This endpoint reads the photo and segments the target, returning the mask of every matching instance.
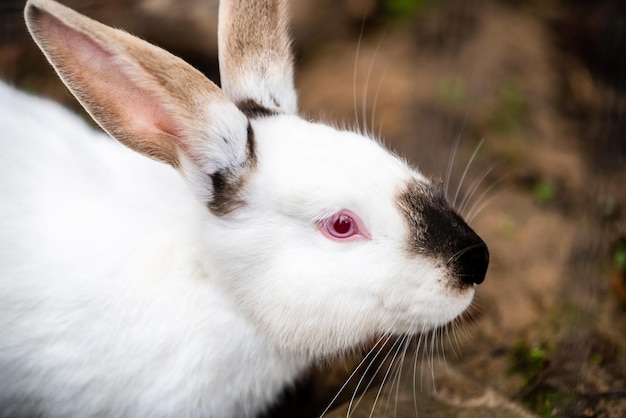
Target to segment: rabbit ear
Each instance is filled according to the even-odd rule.
[[[219,58],[222,87],[227,95],[245,112],[252,116],[259,116],[278,112],[297,113],[297,99],[293,81],[293,67],[290,38],[288,32],[287,0],[221,0],[219,8],[219,21],[218,32]]]
[[[27,25],[33,37],[66,85],[97,122],[111,135],[135,151],[178,168],[186,175],[207,180],[213,173],[220,172],[222,177],[226,171],[232,173],[250,165],[253,138],[247,117],[230,101],[218,87],[185,62],[163,50],[124,32],[105,26],[51,0],[30,0],[27,4],[25,14]],[[209,181],[208,193],[213,187],[213,181]]]

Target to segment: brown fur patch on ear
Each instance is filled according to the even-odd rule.
[[[222,45],[228,59],[222,64],[228,69],[227,73],[239,73],[242,69],[241,64],[251,65],[257,69],[262,69],[273,60],[283,61],[291,66],[291,59],[290,40],[288,34],[287,0],[230,0],[221,5],[220,23],[224,29]],[[245,70],[252,71],[253,69],[245,68]]]
[[[223,88],[227,95],[235,102],[251,100],[268,109],[278,108],[282,111],[289,113],[297,113],[297,101],[293,81],[293,60],[288,25],[288,0],[230,0],[220,2],[218,42],[219,48],[219,62]]]

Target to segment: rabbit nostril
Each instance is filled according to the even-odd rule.
[[[487,247],[484,242],[482,242],[473,245],[459,255],[456,261],[459,278],[462,282],[469,285],[483,283],[489,263],[489,252]]]

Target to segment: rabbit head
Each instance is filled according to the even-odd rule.
[[[107,27],[50,0],[29,0],[26,10],[28,29],[65,84],[102,128],[132,150],[174,167],[187,181],[197,200],[205,206],[201,244],[205,255],[198,270],[209,272],[200,280],[210,280],[237,303],[238,309],[279,345],[315,355],[325,355],[354,346],[382,333],[416,333],[448,323],[470,304],[476,284],[483,282],[489,258],[487,247],[447,203],[440,187],[366,136],[301,119],[297,114],[285,1],[221,1],[219,14],[219,57],[222,89],[180,59],[125,32]]]

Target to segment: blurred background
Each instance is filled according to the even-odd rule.
[[[307,117],[368,131],[427,174],[447,181],[449,198],[489,245],[492,262],[485,282],[479,286],[475,304],[454,329],[421,338],[416,359],[417,338],[404,354],[404,342],[388,343],[370,367],[371,354],[343,390],[339,390],[368,349],[324,363],[302,379],[267,416],[272,417],[318,416],[339,392],[329,416],[376,417],[625,417],[626,409],[626,1],[619,0],[291,0],[292,27],[301,113]],[[123,28],[178,55],[218,82],[216,50],[217,0],[67,0],[63,3],[106,24]],[[0,0],[0,78],[36,94],[49,96],[81,113],[75,101],[58,80],[26,32],[22,16],[24,0]],[[352,407],[348,400],[357,392]]]

